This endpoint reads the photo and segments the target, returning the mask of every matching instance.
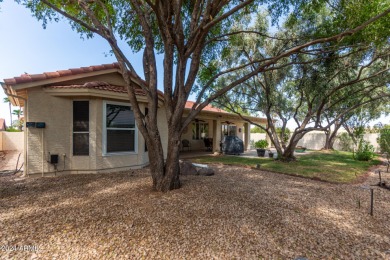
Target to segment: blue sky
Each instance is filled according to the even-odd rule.
[[[79,34],[71,30],[70,26],[64,21],[48,24],[47,28],[43,29],[42,25],[36,18],[32,17],[31,12],[22,6],[17,4],[13,1],[5,0],[0,6],[0,33],[1,37],[0,50],[0,81],[6,78],[10,78],[25,73],[35,74],[50,71],[116,62],[115,57],[106,55],[110,50],[109,46],[104,40],[99,37],[95,37],[92,39],[81,39]],[[9,125],[9,110],[8,105],[2,102],[5,95],[0,89],[0,118],[6,118],[7,125]],[[131,50],[128,52],[133,60],[140,60],[142,54],[132,54]],[[139,62],[134,63],[136,70],[140,72],[143,65]]]
[[[71,30],[69,24],[63,20],[58,23],[49,23],[46,29],[43,29],[41,22],[32,16],[30,11],[22,6],[17,4],[13,1],[5,0],[0,5],[0,33],[1,37],[0,46],[0,81],[6,78],[10,78],[25,73],[35,74],[50,71],[116,62],[113,56],[107,55],[110,49],[108,44],[104,40],[97,36],[92,39],[81,39],[79,34]],[[121,44],[131,61],[135,61],[133,65],[140,74],[142,70],[142,54],[133,54],[130,49],[126,49],[125,44]],[[5,95],[0,89],[0,118],[5,118],[8,126],[9,124],[9,110],[8,105],[2,102]],[[388,124],[390,123],[390,119],[382,117],[379,121]],[[160,63],[162,59],[157,59]]]

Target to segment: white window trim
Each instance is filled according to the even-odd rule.
[[[107,137],[106,116],[106,108],[107,104],[119,105],[123,106],[127,106],[131,107],[130,103],[111,101],[103,100],[103,113],[102,118],[103,116],[102,139],[102,155],[105,156],[126,155],[134,155],[138,154],[138,131],[136,123],[135,122],[134,132],[135,130],[134,139],[135,137],[134,144],[134,150],[136,151],[122,152],[107,152]],[[117,130],[123,130],[123,128],[109,128],[113,130],[119,129]]]

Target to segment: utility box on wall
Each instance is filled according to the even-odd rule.
[[[35,128],[36,126],[36,122],[26,122],[26,127],[29,128]]]
[[[46,126],[45,122],[26,122],[26,127],[29,128],[45,128]]]
[[[45,128],[46,124],[45,126],[45,122],[36,122],[36,128]]]
[[[58,154],[50,154],[50,163],[53,164],[58,164],[59,156]]]

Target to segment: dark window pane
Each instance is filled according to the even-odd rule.
[[[73,101],[73,131],[89,131],[89,101]]]
[[[113,152],[124,152],[135,151],[135,131],[133,130],[107,130],[107,151],[108,153]]]
[[[89,155],[89,133],[74,133],[73,136],[73,155]]]
[[[130,107],[128,106],[115,105],[111,104],[107,104],[106,109],[106,127],[113,128],[134,128],[135,126],[135,121],[134,114]]]

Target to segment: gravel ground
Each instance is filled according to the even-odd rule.
[[[390,259],[390,190],[375,188],[375,209],[373,218],[369,214],[369,190],[360,188],[377,182],[377,177],[371,174],[363,184],[337,185],[284,175],[231,166],[212,165],[217,173],[212,177],[194,176],[182,176],[183,188],[163,194],[151,191],[151,180],[147,170],[113,174],[79,175],[25,179],[18,176],[0,176],[0,259],[225,259],[294,259],[301,256],[310,259]]]

